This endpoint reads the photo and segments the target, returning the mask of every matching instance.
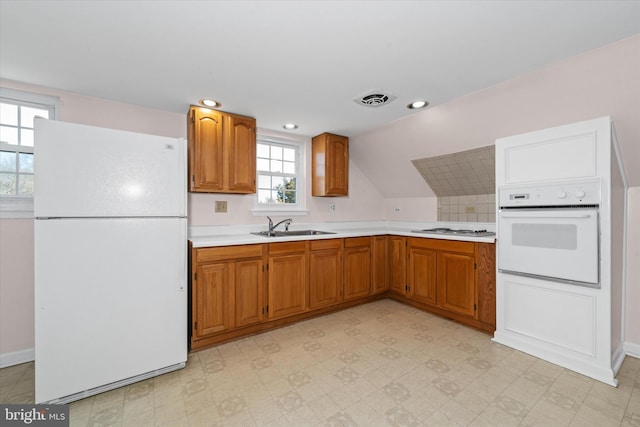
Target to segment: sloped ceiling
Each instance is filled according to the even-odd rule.
[[[413,164],[434,193],[439,197],[452,196],[491,194],[495,192],[495,146],[491,145],[467,151],[428,158],[412,160]]]

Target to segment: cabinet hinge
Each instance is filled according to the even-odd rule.
[[[474,311],[478,310],[477,309],[477,305],[475,303],[474,305]]]
[[[474,270],[478,269],[477,268],[477,264],[475,262],[474,264]]]
[[[191,116],[191,122],[194,123],[195,123],[195,113],[196,112],[192,111]]]
[[[195,184],[195,175],[192,175],[191,179],[193,183],[194,182]]]
[[[197,322],[195,322],[194,325],[194,329],[197,330]]]
[[[269,307],[267,304],[266,309],[266,313],[269,313]]]
[[[197,281],[197,273],[194,273],[194,281]]]

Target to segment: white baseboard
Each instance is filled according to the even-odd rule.
[[[0,368],[3,368],[32,361],[36,360],[35,359],[35,348],[27,349],[9,353],[0,354]]]
[[[636,358],[640,358],[640,344],[625,342],[624,345],[624,350],[625,354]]]

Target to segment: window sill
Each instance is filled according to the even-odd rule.
[[[310,211],[306,209],[286,209],[268,208],[255,208],[251,210],[252,215],[257,216],[273,215],[274,216],[278,215],[279,216],[303,216],[308,215]]]
[[[0,199],[0,218],[4,219],[23,218],[34,218],[34,211],[33,198],[2,196]]]

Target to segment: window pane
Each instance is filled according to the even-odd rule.
[[[259,202],[262,203],[270,203],[271,201],[271,191],[269,190],[258,190],[258,194]]]
[[[20,145],[25,146],[29,146],[33,147],[34,145],[34,131],[30,129],[21,129],[21,136]]]
[[[17,145],[18,143],[18,130],[19,129],[5,126],[0,126],[0,142]]]
[[[295,204],[296,202],[296,193],[297,192],[288,190],[284,192],[284,203],[291,204]]]
[[[283,165],[283,172],[289,174],[295,174],[295,163],[288,162],[284,162]]]
[[[16,172],[16,152],[0,151],[0,172]]]
[[[0,173],[0,195],[16,195],[16,174],[8,173]]]
[[[33,175],[23,175],[21,174],[19,178],[19,184],[18,195],[33,195],[34,179]]]
[[[274,188],[275,189],[284,185],[284,177],[280,176],[276,176],[272,177],[272,188]]]
[[[282,147],[276,146],[271,146],[271,158],[276,159],[282,159]]]
[[[27,153],[19,153],[19,172],[28,173],[32,173],[34,172],[33,163],[33,154]]]
[[[24,127],[34,128],[34,117],[39,116],[43,117],[47,119],[49,118],[49,111],[45,109],[40,109],[29,107],[23,106],[21,109],[21,126]]]
[[[269,145],[261,144],[257,144],[257,157],[268,158],[269,156]]]
[[[270,171],[273,172],[282,172],[282,161],[275,160],[271,160],[270,167]]]
[[[259,175],[258,178],[258,188],[264,189],[269,188],[270,190],[271,186],[271,177],[266,175]]]
[[[294,162],[295,160],[295,149],[285,148],[283,150],[283,160],[288,161]]]
[[[269,160],[267,159],[262,159],[258,158],[257,161],[257,170],[261,171],[265,171],[268,172],[269,170]]]
[[[18,106],[12,104],[0,103],[0,122],[1,124],[17,126],[18,124]]]

